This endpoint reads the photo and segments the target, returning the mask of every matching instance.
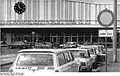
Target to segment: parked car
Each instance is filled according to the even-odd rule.
[[[63,48],[76,48],[78,46],[77,42],[66,42],[65,44],[61,44],[60,47]]]
[[[105,51],[101,49],[103,48],[100,47],[100,45],[86,45],[84,46],[80,46],[83,47],[89,47],[90,48],[91,47],[95,49],[93,50],[95,50],[97,55],[96,62],[99,64],[103,63],[105,60],[105,53],[101,51]]]
[[[80,67],[79,68],[78,62],[73,56],[73,54],[69,51],[61,49],[24,49],[26,50],[21,50],[19,51],[16,59],[12,65],[12,67],[10,67],[9,72],[22,72],[26,73],[31,72],[39,72],[37,73],[42,72],[78,72]]]
[[[99,66],[97,62],[97,56],[98,58],[96,51],[97,50],[93,47],[89,46],[85,46],[83,47],[79,47],[83,49],[88,49],[90,53],[91,59],[92,57],[92,69],[97,69]]]
[[[8,47],[11,48],[30,48],[31,46],[31,44],[30,43],[26,43],[22,41],[17,41],[11,44],[8,44]]]
[[[36,42],[34,46],[36,48],[53,48],[53,44],[49,42]]]
[[[78,65],[81,65],[81,71],[92,71],[92,57],[91,59],[90,54],[88,50],[89,49],[77,48],[69,48],[65,50],[68,50],[73,53],[74,57],[77,59],[75,60],[78,60],[80,64]]]

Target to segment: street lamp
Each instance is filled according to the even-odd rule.
[[[35,45],[34,41],[34,38],[35,32],[33,30],[32,35],[32,48],[34,48],[34,43]]]

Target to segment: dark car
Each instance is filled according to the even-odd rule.
[[[21,48],[19,49],[24,48],[30,48],[31,46],[31,44],[30,43],[26,43],[22,41],[17,41],[13,43],[8,45],[9,48]]]

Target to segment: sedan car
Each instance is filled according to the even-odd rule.
[[[10,66],[9,72],[21,72],[25,73],[34,72],[38,73],[47,72],[78,72],[80,68],[78,64],[78,61],[76,61],[71,52],[66,50],[66,51],[62,49],[27,49],[23,50],[20,50],[18,53],[17,57],[12,66],[11,68]]]
[[[73,53],[73,54],[76,59],[77,60],[78,60],[80,64],[78,65],[81,65],[81,71],[92,71],[92,57],[91,59],[90,54],[88,50],[89,49],[77,48],[70,48],[65,50],[68,50]]]
[[[13,43],[8,45],[9,48],[30,48],[31,46],[31,44],[30,43],[26,43],[22,41],[17,41]]]
[[[105,60],[105,55],[103,47],[102,49],[103,45],[101,48],[101,45],[84,45],[86,46],[82,46],[80,47],[85,47],[94,48],[95,51],[97,56],[96,61],[99,65],[100,64],[104,62]]]

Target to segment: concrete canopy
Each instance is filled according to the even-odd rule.
[[[113,4],[114,2],[114,0],[71,0],[74,1],[79,1],[91,3],[102,4]],[[118,4],[120,4],[120,0],[116,0],[118,1]]]

